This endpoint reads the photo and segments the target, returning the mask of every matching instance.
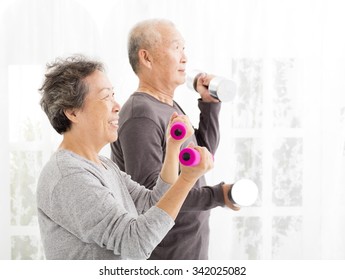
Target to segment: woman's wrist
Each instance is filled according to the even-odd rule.
[[[180,140],[176,140],[171,137],[170,136],[167,140],[167,146],[166,151],[168,151],[169,150],[174,152],[177,151],[179,152],[181,147],[183,143],[184,142]]]

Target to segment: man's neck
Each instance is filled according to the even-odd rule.
[[[171,106],[173,106],[173,100],[174,92],[149,85],[148,84],[140,83],[138,88],[137,91],[139,92],[143,92],[152,96],[158,100]]]

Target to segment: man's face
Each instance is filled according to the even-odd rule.
[[[161,41],[157,43],[157,44],[151,52],[153,58],[153,62],[152,66],[153,74],[161,80],[167,87],[171,87],[175,88],[185,82],[185,71],[187,59],[184,51],[185,45],[184,40],[181,35],[173,26],[167,25],[163,25],[159,28],[161,35]]]

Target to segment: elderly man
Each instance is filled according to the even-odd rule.
[[[131,175],[133,179],[150,189],[154,186],[166,154],[166,144],[165,136],[170,114],[175,111],[183,116],[184,112],[174,100],[174,92],[177,87],[185,82],[185,71],[187,59],[184,50],[184,40],[171,21],[156,19],[139,22],[131,31],[129,35],[128,48],[129,61],[139,80],[138,89],[130,97],[124,105],[120,113],[118,141],[112,144],[112,158],[122,170]],[[220,183],[214,187],[206,186],[205,178],[201,177],[196,183],[187,198],[176,220],[175,225],[153,252],[150,259],[208,259],[209,233],[209,210],[215,207],[226,205],[234,210],[239,210],[226,198],[231,185]],[[195,144],[206,147],[214,154],[219,142],[219,126],[218,117],[221,105],[218,100],[211,97],[207,88],[212,76],[203,74],[199,77],[196,87],[201,97],[198,101],[200,112],[199,128],[195,132],[191,139]]]

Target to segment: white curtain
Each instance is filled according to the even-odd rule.
[[[173,20],[185,39],[189,70],[194,68],[234,79],[239,87],[235,101],[221,105],[221,142],[215,158],[215,168],[207,177],[209,185],[223,180],[229,183],[243,177],[255,180],[261,190],[256,204],[236,212],[221,208],[212,209],[211,222],[210,259],[345,259],[345,160],[345,38],[342,33],[345,22],[341,1],[323,0],[286,1],[262,0],[183,0],[27,0],[5,1],[0,3],[0,78],[0,129],[0,176],[1,180],[0,211],[0,259],[44,259],[38,228],[35,201],[36,184],[41,169],[61,139],[52,129],[38,105],[39,97],[37,90],[42,82],[45,64],[60,56],[82,53],[106,62],[108,75],[115,88],[118,100],[122,105],[137,86],[137,79],[130,68],[126,53],[126,42],[129,29],[139,20],[155,17]],[[196,102],[197,95],[183,85],[176,90],[176,98],[196,126],[198,117]],[[101,152],[109,157],[109,146]]]

